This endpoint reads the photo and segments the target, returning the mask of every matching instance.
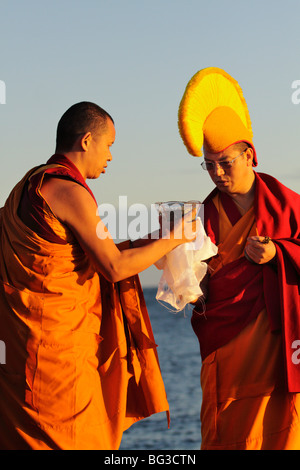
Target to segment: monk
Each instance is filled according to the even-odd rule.
[[[204,159],[201,165],[208,173],[216,188],[204,200],[204,223],[207,234],[218,247],[218,254],[209,261],[208,291],[204,309],[203,302],[198,302],[193,310],[192,325],[199,341],[202,360],[201,377],[202,395],[201,420],[202,450],[300,450],[300,294],[300,195],[291,190],[270,175],[256,171],[258,160],[246,103],[238,83],[222,69],[208,68],[197,73],[188,85],[181,109],[182,135],[192,154],[199,157],[198,148],[202,142]],[[197,122],[197,132],[192,131]]]
[[[205,149],[203,166],[208,172],[217,189],[205,200],[205,228],[218,247],[218,255],[209,262],[211,275],[205,312],[200,310],[200,305],[195,308],[192,319],[192,325],[199,340],[203,362],[201,374],[203,397],[201,417],[202,425],[202,449],[269,450],[300,449],[300,394],[288,392],[285,370],[291,362],[293,340],[297,339],[296,325],[287,326],[293,317],[299,324],[299,299],[300,249],[299,231],[300,196],[284,187],[272,177],[254,172],[254,150],[248,142],[242,141],[230,145],[221,152],[215,153]],[[289,293],[289,287],[284,279],[288,275],[296,291]],[[299,382],[296,388],[290,376],[291,391],[299,391]],[[296,305],[283,306],[284,297]],[[288,339],[286,344],[283,328],[293,330],[287,332]],[[289,364],[285,365],[284,355]]]
[[[59,122],[57,129],[56,153],[46,163],[30,170],[12,191],[0,213],[0,331],[2,344],[6,346],[6,361],[0,367],[0,448],[6,450],[69,450],[118,449],[125,429],[138,420],[157,412],[169,410],[152,330],[137,273],[141,272],[179,244],[189,241],[195,237],[195,224],[184,224],[180,221],[163,236],[142,242],[136,241],[137,247],[129,247],[129,241],[117,246],[99,217],[94,196],[85,181],[103,175],[112,158],[111,149],[115,139],[115,128],[113,120],[107,112],[94,103],[81,102],[68,109]]]

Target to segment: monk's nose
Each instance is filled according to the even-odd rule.
[[[214,172],[216,176],[219,176],[223,174],[224,172],[224,171],[219,164],[215,162],[214,167]]]

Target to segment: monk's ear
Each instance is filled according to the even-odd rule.
[[[254,155],[253,149],[250,146],[247,150],[246,155],[247,161],[247,165],[252,167]]]
[[[91,132],[88,132],[82,136],[80,141],[81,147],[83,151],[87,151],[92,140],[92,137]]]

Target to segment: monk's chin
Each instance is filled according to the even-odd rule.
[[[220,191],[228,192],[229,190],[229,182],[225,181],[217,181],[219,182],[215,182],[215,183],[217,187]]]

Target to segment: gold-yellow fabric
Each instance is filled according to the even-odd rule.
[[[208,67],[197,72],[190,80],[187,85],[179,106],[178,117],[179,132],[188,151],[191,155],[197,157],[202,156],[202,145],[208,153],[218,153],[225,150],[231,145],[241,142],[246,142],[252,147],[254,155],[253,162],[253,166],[257,166],[257,158],[255,148],[253,144],[253,135],[250,117],[248,109],[241,87],[235,79],[222,69],[215,67]]]
[[[280,333],[271,333],[265,308],[239,335],[224,346],[212,353],[203,361],[201,373],[201,382],[203,397],[201,412],[202,432],[202,440],[201,449],[206,450],[300,450],[300,394],[286,393],[284,366]],[[221,267],[243,255],[247,237],[256,234],[256,227],[253,208],[246,212],[237,224],[233,228],[216,195],[214,202],[219,211],[220,223],[219,266],[211,264],[216,271]]]
[[[0,252],[0,338],[6,345],[6,364],[0,365],[0,449],[61,449],[65,450],[90,449],[117,449],[121,442],[123,431],[136,421],[157,412],[169,410],[164,385],[162,379],[152,330],[138,277],[133,277],[116,284],[110,283],[97,273],[87,257],[68,229],[57,220],[48,206],[47,219],[54,232],[65,235],[67,241],[66,245],[47,242],[31,231],[20,219],[17,212],[24,185],[30,171],[12,192],[0,214],[1,245]]]
[[[204,137],[204,146],[206,151],[210,153],[218,153],[225,150],[228,147],[234,143],[242,142],[246,142],[252,145],[252,136],[249,130],[244,125],[238,115],[230,108],[225,106],[216,108],[207,118],[204,123],[203,129]]]

